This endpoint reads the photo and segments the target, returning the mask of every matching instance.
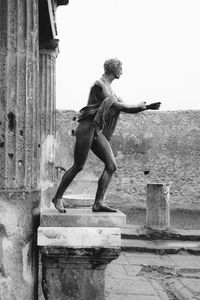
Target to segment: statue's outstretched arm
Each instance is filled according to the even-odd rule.
[[[113,104],[117,110],[121,112],[130,113],[132,114],[140,112],[146,110],[150,109],[153,110],[158,110],[160,106],[161,102],[158,102],[147,105],[146,102],[142,102],[136,105],[129,105],[123,102],[116,102]]]

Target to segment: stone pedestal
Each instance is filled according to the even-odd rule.
[[[147,200],[146,221],[146,227],[151,229],[158,230],[166,230],[170,228],[170,200],[169,196],[170,194],[170,188],[168,184],[158,183],[156,184],[148,184],[147,187]]]
[[[53,209],[43,212],[39,229],[38,230],[38,245],[40,250],[42,263],[42,288],[45,299],[51,300],[60,299],[101,300],[105,299],[105,271],[106,267],[111,261],[119,256],[121,245],[121,236],[119,224],[125,225],[125,216],[121,212],[111,213],[96,213],[92,213],[92,211],[87,209],[74,209],[68,210],[67,214],[60,214]]]
[[[51,254],[50,256],[49,249],[42,248],[41,251],[42,255],[43,277],[43,291],[45,299],[51,300],[60,299],[66,299],[95,300],[100,300],[105,299],[105,288],[104,275],[107,264],[113,259],[117,258],[119,254],[113,250],[111,251],[104,252],[94,248],[89,251],[82,249],[63,249],[58,254],[55,248],[51,248]]]
[[[117,227],[121,228],[126,226],[126,216],[122,212],[118,211],[115,213],[101,212],[103,213],[94,213],[91,208],[67,209],[66,214],[61,214],[53,208],[43,210],[40,225],[42,227]]]

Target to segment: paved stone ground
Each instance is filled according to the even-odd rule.
[[[200,256],[185,253],[177,254],[166,254],[162,255],[150,253],[134,252],[125,252],[123,251],[118,259],[111,262],[106,271],[106,278],[105,282],[106,286],[106,299],[109,300],[166,300],[173,300],[177,299],[186,300],[200,299]]]

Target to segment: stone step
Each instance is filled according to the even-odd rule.
[[[73,208],[67,209],[67,212],[63,214],[59,213],[55,208],[50,208],[42,211],[40,218],[40,226],[43,227],[117,227],[121,228],[126,226],[126,215],[119,211],[113,213],[103,212],[97,212],[99,213],[92,212],[92,208]]]
[[[158,239],[171,240],[195,241],[200,241],[200,230],[190,230],[172,229],[165,231],[157,231],[148,229],[144,226],[130,225],[125,226],[127,227],[121,228],[121,235],[122,239],[133,239],[154,240]]]
[[[150,252],[164,254],[176,254],[182,252],[188,252],[192,254],[196,254],[200,255],[200,242],[198,241],[194,241],[166,240],[140,240],[136,239],[134,240],[126,239],[122,239],[122,246],[121,250],[125,251],[146,252]]]

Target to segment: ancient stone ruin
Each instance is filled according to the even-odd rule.
[[[39,214],[42,188],[40,178],[46,177],[46,185],[44,189],[48,189],[49,183],[53,171],[53,142],[55,131],[55,62],[58,50],[57,32],[55,18],[56,10],[59,5],[68,5],[68,0],[44,0],[40,1],[30,0],[21,1],[1,0],[0,5],[0,135],[0,299],[35,299],[37,294],[37,277],[38,261],[36,245],[36,234],[39,221]],[[45,146],[46,140],[50,141],[48,152]],[[42,157],[48,157],[48,169],[46,160]]]
[[[63,171],[71,165],[74,139],[75,119],[76,111],[55,111],[55,72],[56,58],[59,53],[59,40],[57,39],[56,12],[57,6],[68,5],[68,0],[15,0],[0,0],[0,299],[18,300],[47,299],[55,299],[57,291],[51,277],[57,275],[56,284],[63,286],[59,290],[59,297],[78,297],[84,294],[84,299],[88,299],[88,293],[104,300],[104,272],[108,264],[120,254],[121,234],[119,228],[126,226],[126,216],[119,211],[114,218],[112,215],[94,217],[87,209],[83,211],[79,207],[76,211],[71,209],[65,219],[51,207],[50,200]],[[147,207],[146,227],[151,230],[164,231],[170,229],[169,200],[169,193],[172,206],[199,209],[199,162],[200,130],[199,111],[188,111],[184,112],[152,112],[148,116],[141,114],[134,118],[122,115],[111,144],[118,164],[118,170],[113,179],[107,195],[107,201],[125,212],[132,206]],[[83,171],[66,194],[93,194],[96,188],[96,183],[101,167],[96,159],[91,155]],[[91,200],[87,196],[87,207]],[[169,190],[168,182],[171,186]]]

